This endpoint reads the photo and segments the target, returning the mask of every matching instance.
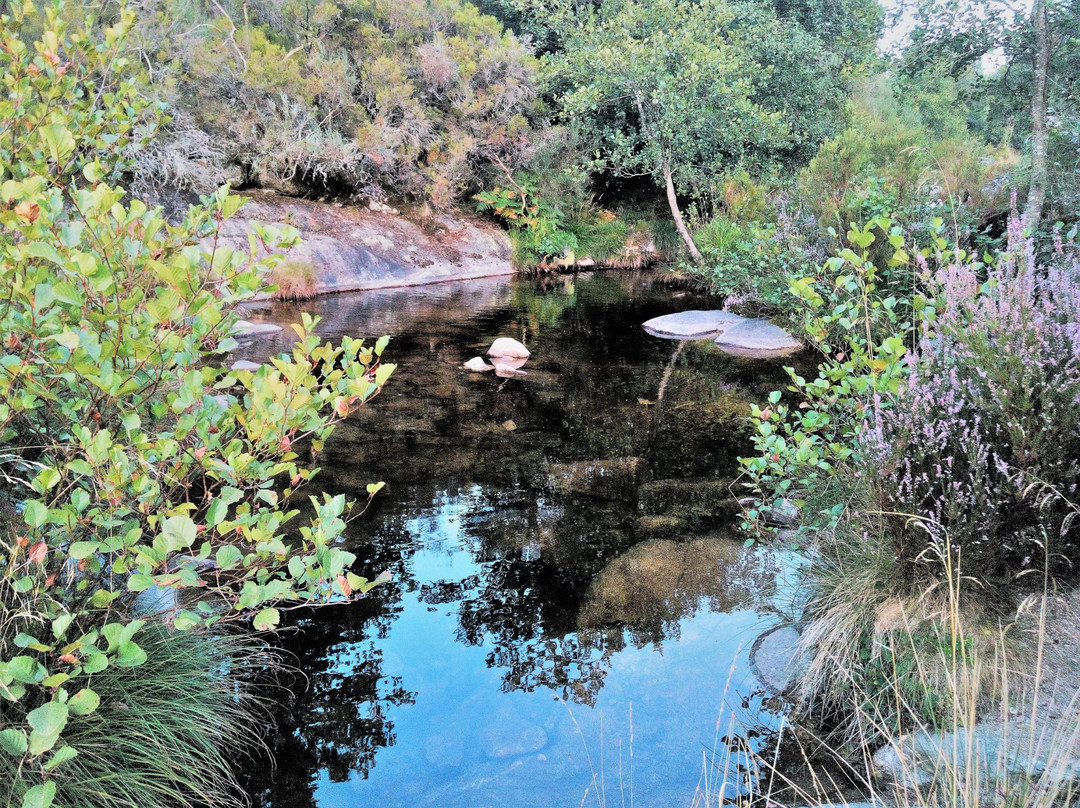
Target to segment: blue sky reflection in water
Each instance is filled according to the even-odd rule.
[[[731,711],[749,726],[776,721],[762,706],[748,666],[748,647],[762,630],[776,623],[777,580],[791,564],[771,550],[747,550],[730,533],[731,511],[685,491],[714,492],[736,474],[735,454],[747,444],[736,415],[783,379],[780,367],[724,357],[707,342],[683,348],[645,335],[637,326],[650,316],[712,303],[649,281],[645,276],[596,274],[547,284],[528,280],[487,282],[395,297],[382,307],[372,296],[315,301],[327,316],[327,337],[339,329],[366,336],[395,332],[388,352],[401,367],[384,396],[335,436],[320,459],[322,488],[361,497],[366,482],[387,480],[387,489],[369,513],[353,525],[348,547],[360,556],[357,572],[391,571],[394,580],[357,604],[319,611],[298,621],[304,632],[284,637],[283,646],[307,677],[292,682],[279,712],[279,732],[270,738],[278,768],[251,772],[251,791],[256,804],[280,808],[358,806],[579,806],[631,804],[642,806],[690,806],[707,758],[722,757]],[[525,377],[507,380],[463,374],[458,365],[503,334],[523,338],[534,352]],[[620,463],[629,456],[644,458],[626,489],[594,498],[574,478],[582,463]],[[664,401],[653,403],[666,370],[668,383]]]

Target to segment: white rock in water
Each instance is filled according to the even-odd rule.
[[[237,371],[249,371],[254,372],[258,371],[261,365],[247,360],[238,360],[231,365],[230,370]]]
[[[466,362],[463,366],[464,369],[474,372],[485,372],[494,369],[492,365],[488,365],[482,357],[474,357]]]
[[[528,362],[527,358],[521,357],[516,358],[500,356],[498,357],[493,357],[492,362],[497,370],[501,365],[504,369],[513,370],[517,370],[523,367]]]
[[[511,338],[502,337],[495,340],[486,353],[492,357],[501,357],[518,359],[523,358],[527,359],[531,355],[528,349],[520,342]]]
[[[649,320],[643,324],[643,328],[651,335],[666,339],[692,340],[716,337],[737,324],[744,322],[747,319],[728,311],[718,310],[691,310],[661,316]]]

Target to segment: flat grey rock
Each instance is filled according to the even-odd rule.
[[[238,360],[230,366],[230,370],[237,371],[249,371],[254,372],[258,371],[261,365],[247,360]]]
[[[770,691],[777,694],[785,692],[799,675],[802,667],[799,650],[800,633],[791,626],[779,626],[763,634],[755,641],[750,654],[752,668],[759,681]]]
[[[802,349],[802,344],[783,329],[764,319],[746,319],[727,328],[714,341],[722,351],[733,355],[751,358],[769,358],[783,356],[798,352]]]
[[[746,321],[746,319],[731,312],[719,310],[692,310],[660,316],[649,320],[643,324],[643,328],[651,335],[666,339],[689,340],[705,339],[718,336],[739,323]]]
[[[795,503],[788,499],[783,498],[765,511],[764,515],[767,521],[785,528],[793,528],[798,526],[801,521],[801,510]]]
[[[233,326],[231,332],[235,336],[252,336],[273,334],[283,331],[282,327],[278,325],[270,323],[257,323],[245,320],[238,320]]]

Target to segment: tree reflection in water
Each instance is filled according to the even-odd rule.
[[[253,765],[249,782],[256,806],[315,808],[318,792],[368,796],[401,787],[392,804],[407,804],[406,789],[424,804],[451,788],[460,805],[472,805],[468,783],[488,777],[499,783],[498,750],[478,751],[473,723],[522,703],[523,694],[548,692],[568,703],[596,706],[620,651],[670,643],[686,619],[699,612],[731,612],[770,588],[776,566],[715,530],[731,518],[721,510],[679,513],[677,536],[656,536],[642,525],[649,503],[636,486],[646,479],[678,491],[684,478],[698,477],[722,492],[748,442],[740,418],[759,385],[770,390],[785,376],[778,366],[769,377],[704,345],[689,344],[673,362],[670,344],[658,344],[638,324],[674,308],[709,307],[691,295],[673,305],[671,290],[643,285],[642,276],[593,275],[543,288],[515,281],[514,305],[483,312],[423,314],[423,329],[397,336],[388,351],[401,367],[383,398],[345,423],[323,452],[321,486],[362,499],[365,484],[384,479],[386,488],[364,519],[353,524],[348,549],[359,556],[361,575],[390,570],[394,580],[358,603],[326,609],[296,622],[304,631],[281,639],[300,672],[279,710],[279,729],[268,741],[279,763],[273,772]],[[520,380],[471,377],[457,369],[475,351],[469,341],[510,334],[525,337],[534,354]],[[625,492],[601,500],[553,479],[553,468],[640,457],[642,474]],[[549,745],[580,750],[580,741],[560,736],[558,704],[544,728]],[[662,410],[650,405],[669,364],[671,371]],[[333,791],[331,784],[369,780],[374,791]],[[343,328],[356,329],[339,300],[327,303]]]

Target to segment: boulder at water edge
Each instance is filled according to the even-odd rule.
[[[804,673],[806,664],[800,652],[800,636],[798,631],[790,626],[780,626],[770,630],[758,637],[751,649],[750,657],[752,669],[758,679],[771,693],[778,694],[785,692]]]
[[[529,358],[530,354],[529,350],[520,342],[511,338],[502,337],[495,340],[487,352],[489,356],[496,357],[518,359],[525,359]]]
[[[719,335],[736,324],[747,319],[731,312],[719,310],[692,310],[665,315],[651,319],[643,324],[643,328],[651,335],[665,339],[692,340],[712,338]]]

